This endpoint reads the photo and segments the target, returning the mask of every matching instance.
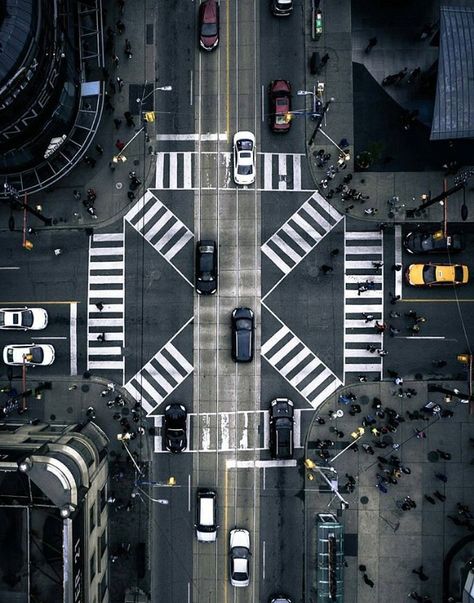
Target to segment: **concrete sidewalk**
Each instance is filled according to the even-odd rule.
[[[390,382],[358,384],[342,391],[355,393],[362,412],[353,416],[348,414],[349,407],[338,403],[339,392],[318,409],[318,414],[327,421],[323,426],[314,421],[307,435],[305,457],[324,465],[316,454],[315,443],[319,438],[336,441],[330,452],[333,457],[353,441],[351,434],[368,414],[374,417],[373,397],[380,398],[383,406],[392,408],[406,419],[397,430],[382,437],[389,445],[382,450],[373,446],[374,437],[368,427],[358,443],[359,451],[347,450],[333,464],[339,475],[339,487],[350,508],[340,512],[340,505],[333,495],[320,493],[317,478],[312,482],[305,480],[305,514],[308,552],[314,550],[316,513],[335,512],[345,527],[345,602],[405,601],[409,592],[415,590],[422,595],[430,595],[435,603],[447,600],[443,592],[460,598],[460,576],[463,566],[474,554],[474,542],[467,543],[448,562],[449,553],[462,539],[470,534],[465,528],[454,525],[447,515],[457,516],[456,502],[467,504],[473,501],[474,449],[469,439],[473,432],[473,419],[468,413],[468,404],[445,403],[443,393],[428,393],[426,382],[405,382],[402,388],[414,388],[418,394],[411,398],[399,398],[396,394],[399,388]],[[389,457],[394,453],[412,472],[408,475],[402,474],[396,485],[389,485],[387,494],[378,491],[376,473],[383,473],[377,466],[377,456]],[[429,400],[455,412],[452,418],[431,417],[427,420],[409,420],[406,413],[420,409]],[[307,582],[307,601],[315,592],[316,559],[310,554],[306,560]],[[424,497],[425,493],[432,496],[436,489],[445,495],[447,500],[431,505]],[[416,509],[403,512],[399,503],[408,494],[417,504]],[[356,478],[356,488],[352,494],[344,493],[343,486],[347,481],[346,472]],[[367,575],[376,583],[373,589],[365,584],[358,569],[359,564],[367,565]],[[421,582],[411,570],[422,565],[429,581]],[[329,420],[329,410],[343,410],[343,418]],[[451,460],[445,461],[440,458],[437,448],[452,454]],[[364,452],[362,443],[372,444],[374,456]],[[426,432],[426,439],[416,438],[415,427]],[[447,475],[447,483],[440,482],[434,475],[439,472]],[[466,383],[450,383],[449,387],[457,387],[464,391]],[[333,431],[334,427],[343,431],[345,436],[339,439]],[[387,422],[376,417],[378,427]],[[392,443],[401,445],[397,450],[393,450]]]

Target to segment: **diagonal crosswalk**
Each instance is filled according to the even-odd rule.
[[[141,403],[148,415],[160,404],[191,374],[194,369],[192,365],[170,340],[155,354],[151,360],[126,383],[125,388],[128,392],[137,402]]]
[[[131,224],[167,261],[171,262],[175,255],[193,238],[193,234],[185,224],[180,220],[148,189],[144,196],[140,198],[125,216],[125,220]]]
[[[200,187],[204,189],[215,189],[218,182],[218,166],[222,166],[229,176],[219,180],[219,187],[224,188],[236,188],[231,176],[232,166],[232,153],[228,151],[218,152],[202,152],[200,156],[194,151],[184,151],[180,152],[156,152],[155,188],[161,190],[194,190]],[[257,187],[265,191],[277,190],[284,191],[296,191],[305,190],[302,181],[302,163],[305,159],[305,154],[277,153],[258,153],[256,167]],[[199,168],[201,172],[201,180],[199,180]]]
[[[276,266],[285,276],[302,261],[320,241],[328,233],[342,220],[343,216],[326,201],[319,192],[315,192],[285,223],[276,233],[262,245],[261,250]]]
[[[345,231],[345,242],[344,325],[344,375],[356,372],[360,374],[375,373],[382,377],[383,364],[382,359],[377,352],[371,352],[368,346],[374,346],[378,349],[383,349],[383,334],[377,333],[374,326],[376,321],[383,322],[383,267],[377,268],[372,262],[383,262],[383,234],[378,231]],[[359,292],[359,285],[369,282],[371,288],[366,291]],[[373,320],[367,322],[364,314],[373,315]]]
[[[125,250],[123,233],[97,233],[90,238],[88,276],[88,318],[87,341],[87,368],[92,370],[116,370],[123,371],[124,365],[123,355],[124,335],[124,274]],[[100,311],[96,304],[103,308]]]
[[[261,354],[277,372],[283,376],[315,410],[321,404],[340,386],[341,382],[329,368],[287,327],[284,325],[261,346]]]

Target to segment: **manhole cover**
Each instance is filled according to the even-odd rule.
[[[56,415],[55,414],[51,414],[50,416],[50,420],[53,421],[57,420],[56,419]]]
[[[81,391],[85,392],[85,393],[89,391],[90,387],[89,385],[85,384],[81,386]]]
[[[120,190],[124,187],[123,186],[122,182],[117,182],[116,185],[115,184],[117,190]]]
[[[73,412],[73,408],[72,407],[68,407],[67,409],[67,413],[70,414]]]
[[[366,504],[369,502],[369,498],[366,496],[362,496],[360,499],[360,503],[365,505]]]

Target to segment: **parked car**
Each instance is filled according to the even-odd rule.
[[[187,445],[187,438],[186,433],[187,427],[186,423],[187,417],[187,411],[184,405],[177,403],[173,403],[165,406],[164,417],[164,440],[165,446],[171,453],[179,453],[186,449]]]
[[[3,354],[3,359],[6,364],[12,366],[49,366],[54,362],[55,356],[55,350],[53,346],[49,344],[11,344],[4,347]]]
[[[47,311],[42,308],[32,308],[24,307],[22,308],[4,308],[0,309],[0,329],[5,330],[42,330],[48,325],[48,316]]]
[[[430,233],[422,232],[411,232],[407,234],[404,240],[405,249],[412,254],[451,253],[456,253],[462,251],[465,247],[464,236],[460,233],[456,233],[446,236],[442,230]]]
[[[234,529],[230,531],[230,580],[233,587],[248,587],[250,578],[250,536],[248,531],[244,529]]]
[[[201,48],[207,51],[211,51],[217,47],[219,42],[219,5],[216,0],[204,0],[199,7],[199,40]]]
[[[291,126],[290,112],[291,110],[291,85],[289,81],[285,80],[273,80],[269,87],[270,109],[270,126],[273,132],[278,133],[285,133],[289,131]]]
[[[240,131],[234,134],[233,145],[234,167],[234,180],[237,185],[251,185],[255,180],[255,137],[251,132],[245,131]]]
[[[248,308],[241,307],[235,309],[232,313],[232,357],[235,362],[249,362],[253,360],[254,344],[254,312]]]
[[[276,16],[288,16],[291,14],[293,7],[293,0],[271,0],[271,7],[272,13]]]
[[[413,286],[441,286],[466,284],[469,279],[469,274],[468,267],[464,265],[454,264],[435,264],[429,263],[427,264],[413,264],[409,266],[406,272],[406,278],[408,283]]]
[[[215,241],[209,240],[203,240],[197,242],[196,251],[196,290],[198,294],[207,295],[214,294],[217,290],[217,246]]]
[[[279,459],[292,459],[294,448],[293,435],[294,413],[294,406],[292,401],[286,398],[276,398],[271,402],[270,411],[270,448],[272,458]]]

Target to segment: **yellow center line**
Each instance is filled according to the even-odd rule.
[[[17,301],[0,301],[1,306],[6,306],[6,305],[18,307],[18,306],[25,305],[29,306],[30,305],[63,305],[80,304],[80,301],[72,300],[68,300],[60,301],[62,300],[54,301],[21,301],[15,300]]]

